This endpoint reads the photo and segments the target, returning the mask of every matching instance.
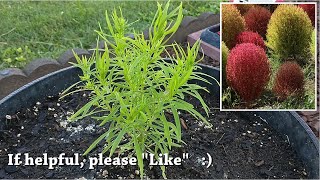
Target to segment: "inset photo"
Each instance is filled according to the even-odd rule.
[[[252,4],[244,3],[240,4],[228,3],[221,3],[221,39],[221,73],[220,77],[221,87],[221,93],[220,110],[227,110],[311,110],[315,111],[317,106],[317,83],[316,79],[317,75],[317,57],[316,46],[317,38],[317,20],[316,3],[284,3],[262,4]]]

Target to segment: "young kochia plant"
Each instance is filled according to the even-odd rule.
[[[172,147],[179,147],[183,142],[181,138],[181,129],[179,111],[184,111],[188,113],[210,125],[204,117],[194,109],[193,105],[183,100],[186,93],[198,99],[208,116],[208,108],[198,91],[207,89],[189,81],[196,80],[210,83],[203,77],[208,75],[194,71],[199,68],[196,59],[199,47],[199,41],[192,47],[188,46],[186,53],[179,44],[165,45],[167,38],[177,30],[182,20],[182,4],[169,13],[169,1],[164,7],[158,3],[158,9],[152,22],[149,34],[149,40],[145,39],[143,34],[134,33],[134,39],[124,35],[129,26],[120,12],[114,11],[111,20],[106,11],[106,22],[110,35],[105,34],[101,29],[97,32],[101,38],[106,41],[104,53],[100,54],[97,48],[95,55],[90,58],[80,58],[76,56],[77,63],[73,65],[79,67],[84,74],[80,77],[81,81],[65,91],[64,96],[82,90],[91,91],[90,101],[69,118],[72,120],[78,120],[88,116],[100,121],[100,126],[109,125],[108,130],[95,140],[89,148],[85,151],[85,155],[97,146],[100,141],[106,141],[102,153],[108,152],[111,157],[115,151],[122,153],[126,152],[130,155],[136,155],[140,172],[140,178],[144,175],[144,167],[142,153],[146,152],[154,154],[157,159],[159,154],[169,153]],[[169,46],[173,47],[176,56],[173,60],[165,48]],[[166,53],[171,60],[165,60],[160,57],[160,53]],[[165,167],[161,166],[163,178],[165,178]],[[168,118],[167,113],[173,114],[173,119]],[[74,91],[68,92],[75,87],[79,88]],[[175,18],[175,23],[171,22],[171,18]]]

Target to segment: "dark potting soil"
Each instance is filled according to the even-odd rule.
[[[184,159],[181,166],[168,166],[166,173],[168,178],[242,178],[308,178],[303,165],[298,159],[287,141],[274,131],[263,121],[258,118],[254,119],[244,119],[231,112],[220,112],[216,101],[207,94],[202,93],[210,109],[210,115],[207,120],[213,124],[213,129],[209,128],[189,115],[182,112],[180,118],[184,120],[187,129],[183,128],[183,141],[187,144],[182,147],[173,149],[169,156],[181,158],[183,153],[188,153],[188,159]],[[67,122],[67,118],[88,101],[88,95],[86,91],[69,96],[60,101],[57,97],[48,97],[45,101],[36,103],[33,107],[20,110],[19,112],[0,119],[5,122],[5,129],[0,130],[0,178],[111,178],[139,178],[138,166],[96,166],[90,171],[88,160],[84,163],[84,167],[74,166],[56,166],[50,171],[47,166],[8,166],[9,159],[8,154],[29,153],[29,157],[43,157],[43,153],[47,153],[48,157],[58,157],[62,152],[67,157],[72,157],[76,153],[82,154],[98,136],[105,132],[107,127],[99,127],[97,122],[89,118],[75,122]],[[160,166],[145,166],[146,176],[150,178],[162,178]],[[192,98],[188,97],[189,101],[204,115],[203,109],[199,108],[199,102]],[[99,144],[98,148],[89,155],[96,158],[104,144]],[[212,165],[207,169],[208,160],[207,152],[212,156]],[[24,155],[22,155],[23,162],[25,162]],[[81,155],[80,162],[84,159]]]
[[[204,55],[202,54],[204,53],[199,52],[197,56],[197,60],[200,60],[203,56],[203,59],[198,63],[204,64],[209,66],[218,67],[219,69],[220,60],[218,59],[213,59],[208,56]],[[176,55],[175,51],[171,47],[167,47],[166,49],[169,54],[174,58]],[[185,42],[180,44],[184,50],[186,53],[187,51],[186,52],[188,44],[188,43]],[[166,56],[166,53],[162,53],[161,56],[161,57],[166,58],[170,58]]]

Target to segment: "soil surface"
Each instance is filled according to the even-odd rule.
[[[201,93],[210,108],[208,120],[213,124],[213,129],[209,128],[186,113],[181,112],[181,117],[185,122],[187,129],[183,128],[183,140],[186,144],[181,148],[173,149],[170,156],[175,157],[182,157],[182,153],[188,153],[188,159],[184,159],[181,166],[169,166],[166,173],[168,178],[207,178],[211,179],[216,178],[220,179],[225,178],[305,178],[309,177],[303,165],[297,158],[289,143],[260,119],[244,119],[232,112],[219,112],[218,104],[210,95]],[[88,92],[82,92],[70,96],[58,101],[58,97],[48,97],[44,102],[38,102],[31,107],[21,110],[17,113],[1,117],[0,120],[6,122],[5,129],[0,130],[0,178],[90,178],[107,178],[111,179],[126,178],[139,178],[138,166],[96,166],[90,171],[88,160],[84,163],[84,167],[74,166],[56,166],[50,171],[47,166],[8,166],[8,154],[29,153],[29,157],[43,157],[43,153],[47,153],[49,157],[58,157],[60,153],[65,153],[65,156],[70,157],[77,153],[82,154],[100,134],[106,131],[106,127],[99,127],[97,122],[89,118],[74,122],[68,122],[67,118],[88,101]],[[150,178],[162,178],[160,168],[156,166],[145,166],[146,176]],[[187,101],[193,104],[197,110],[204,114],[203,109],[199,108],[200,103],[193,98],[187,97]],[[99,144],[98,148],[89,155],[94,156],[101,151],[103,144]],[[208,152],[212,158],[212,164],[208,169]],[[27,160],[22,155],[22,161]],[[85,158],[80,156],[80,162]]]

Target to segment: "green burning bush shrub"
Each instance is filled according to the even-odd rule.
[[[306,54],[310,52],[309,47],[311,40],[311,36],[313,28],[310,20],[306,12],[301,8],[297,6],[287,4],[283,4],[279,5],[272,15],[269,22],[266,36],[267,40],[267,46],[277,55],[282,59],[287,59],[292,58],[297,60],[300,65],[305,64]]]

